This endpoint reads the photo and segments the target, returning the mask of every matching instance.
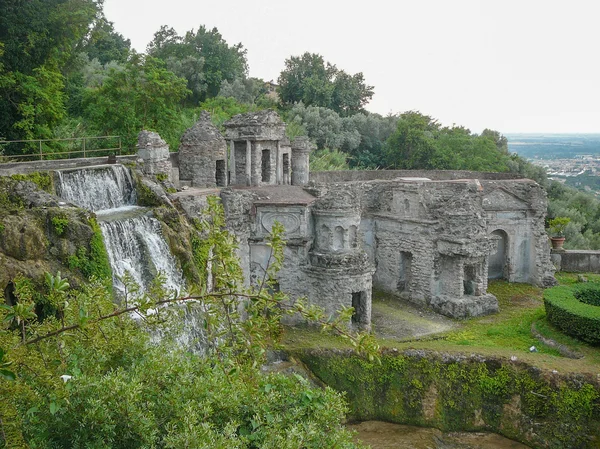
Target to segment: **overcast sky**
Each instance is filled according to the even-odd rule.
[[[105,13],[117,30],[130,40],[136,50],[143,51],[161,25],[171,26],[181,34],[203,24],[208,28],[217,27],[228,44],[242,43],[247,50],[250,76],[276,81],[287,57],[308,51],[321,54],[329,61],[349,73],[363,72],[367,83],[375,87],[375,94],[367,109],[381,114],[418,110],[436,118],[445,125],[458,124],[480,133],[486,127],[505,132],[600,132],[600,2],[596,0],[395,0],[334,0],[225,0],[105,0]]]

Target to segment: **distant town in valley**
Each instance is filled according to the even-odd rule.
[[[538,166],[544,167],[548,174],[549,178],[579,189],[600,195],[600,134],[507,134],[509,151],[517,154]]]

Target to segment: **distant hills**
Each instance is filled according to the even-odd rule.
[[[524,158],[547,159],[573,158],[584,155],[593,155],[600,156],[600,134],[506,134],[509,151],[516,153]]]

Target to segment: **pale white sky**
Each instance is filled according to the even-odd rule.
[[[346,0],[269,0],[105,0],[105,14],[138,51],[142,51],[162,24],[172,26],[181,34],[202,24],[209,28],[216,27],[230,45],[241,42],[247,50],[250,75],[276,81],[287,57],[308,51],[318,53],[349,73],[363,72],[368,84],[375,86],[375,95],[366,109],[383,114],[416,109],[436,118],[445,125],[458,124],[479,132],[486,127],[505,132],[600,132],[600,2],[596,0],[370,0],[366,1]]]

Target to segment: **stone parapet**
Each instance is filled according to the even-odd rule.
[[[551,260],[558,271],[577,272],[581,272],[600,273],[600,251],[588,250],[551,250]]]

